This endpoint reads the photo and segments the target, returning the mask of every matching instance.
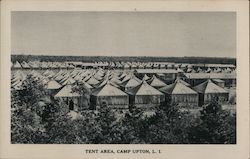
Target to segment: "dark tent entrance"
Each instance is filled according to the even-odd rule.
[[[204,105],[204,94],[200,93],[199,92],[199,98],[198,96],[199,100],[198,106],[199,105],[200,106]]]
[[[67,96],[65,103],[66,101],[66,103],[68,106],[69,110],[74,110],[74,103],[72,99],[69,99]]]
[[[74,103],[72,99],[69,101],[69,110],[74,110]]]
[[[131,95],[129,95],[129,101],[130,105],[134,105],[135,103],[135,96]]]

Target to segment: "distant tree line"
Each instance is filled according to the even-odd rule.
[[[104,103],[98,111],[83,111],[80,117],[74,120],[67,116],[67,113],[60,102],[54,99],[47,100],[41,83],[37,81],[32,77],[28,76],[24,83],[24,90],[20,91],[12,91],[11,96],[11,141],[14,145],[15,143],[38,144],[123,144],[127,144],[131,143],[136,144],[152,143],[163,144],[236,144],[236,118],[235,114],[232,115],[227,111],[222,110],[220,105],[216,101],[212,101],[209,105],[203,107],[200,112],[200,116],[195,118],[187,111],[181,111],[177,105],[173,103],[169,103],[157,107],[155,115],[149,117],[145,117],[142,110],[135,108],[132,109],[121,118],[117,118],[113,110]]]
[[[11,55],[11,61],[13,62],[17,61],[21,62],[24,61],[28,62],[29,61],[44,61],[49,62],[47,61],[56,62],[74,61],[89,62],[102,62],[106,61],[119,62],[166,62],[185,63],[191,63],[195,64],[199,63],[206,64],[232,64],[236,65],[236,59],[234,58],[209,57],[163,57],[135,56],[86,56],[53,56],[33,55]]]

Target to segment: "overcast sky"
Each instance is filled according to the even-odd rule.
[[[12,30],[11,34],[12,42],[12,54],[52,55],[104,55],[131,56],[198,56],[221,57],[236,57],[236,14],[232,12],[139,12],[25,12],[12,12]]]

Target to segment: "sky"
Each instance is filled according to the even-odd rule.
[[[72,12],[54,11],[56,12],[40,11],[14,11],[11,16],[11,50],[12,54],[38,55],[65,55],[96,56],[100,55],[119,56],[170,56],[175,57],[190,56],[213,57],[236,57],[236,12],[83,12],[85,11]]]

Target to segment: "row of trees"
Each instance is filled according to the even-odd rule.
[[[40,82],[28,77],[24,83],[25,89],[22,91],[13,91],[11,99],[11,139],[12,143],[24,143],[47,144],[106,144],[151,143],[170,144],[207,143],[236,143],[236,117],[228,112],[222,110],[220,105],[215,100],[208,105],[203,107],[198,118],[196,118],[187,111],[183,111],[175,104],[168,104],[157,107],[155,111],[155,115],[148,117],[144,116],[144,111],[136,108],[131,109],[122,117],[117,117],[116,111],[111,109],[104,103],[98,111],[82,111],[80,116],[76,119],[72,120],[63,109],[63,105],[58,101],[52,98],[48,98],[45,94]]]
[[[11,55],[11,58],[12,62],[19,61],[19,62],[26,61],[26,62],[33,61],[44,61],[59,62],[72,61],[93,62],[107,61],[120,62],[122,61],[127,62],[136,62],[134,61],[141,62],[167,62],[186,63],[200,63],[207,64],[211,63],[216,64],[232,64],[236,65],[236,59],[234,58],[228,58],[208,57],[157,57],[139,56],[135,57],[125,56],[78,56],[45,56],[39,55],[41,56],[35,55]]]

